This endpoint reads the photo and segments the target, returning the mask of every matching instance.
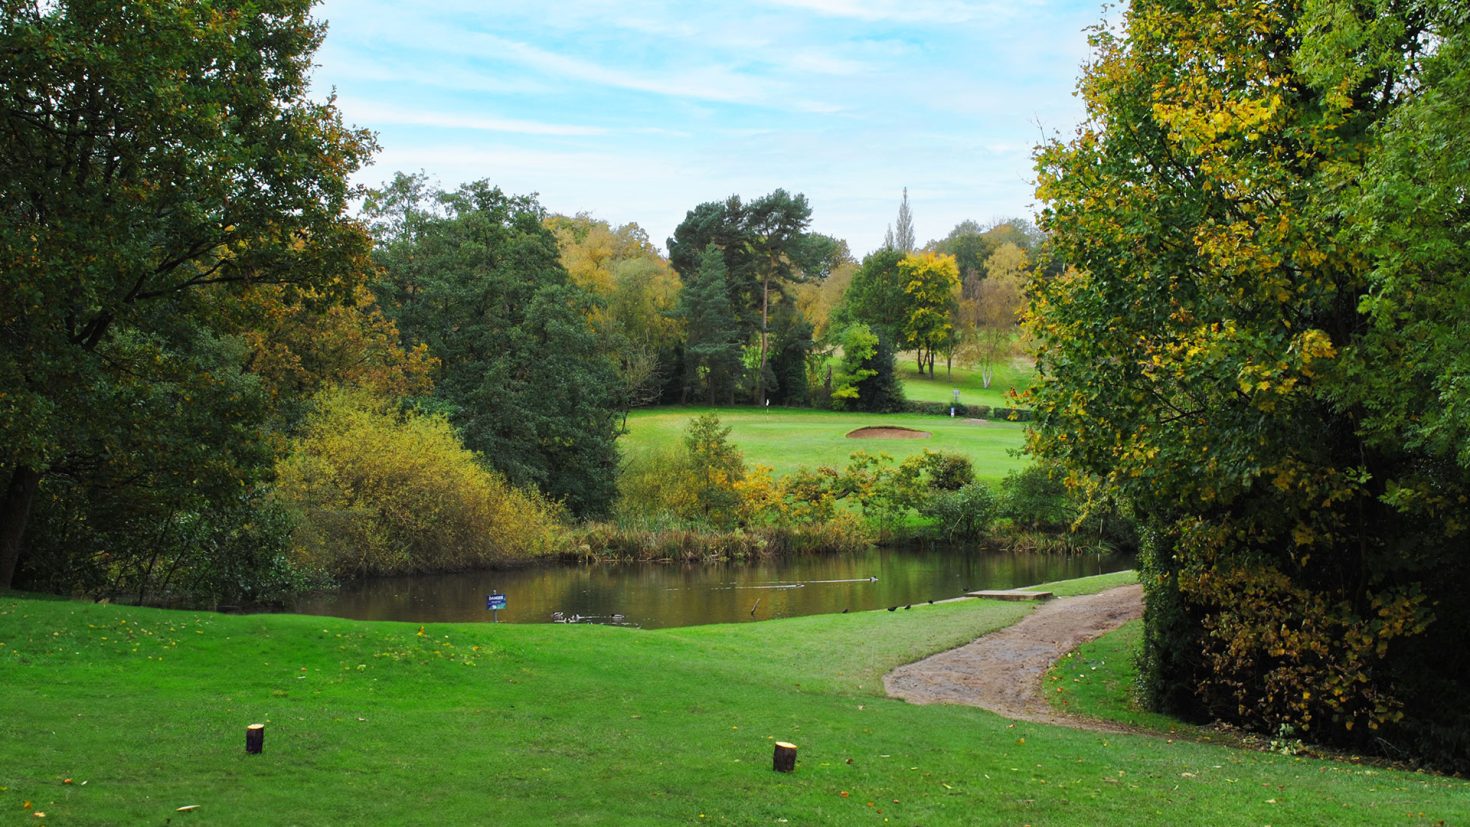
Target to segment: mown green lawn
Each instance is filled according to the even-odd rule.
[[[770,465],[778,476],[803,467],[845,467],[852,452],[859,450],[888,454],[897,460],[926,449],[960,453],[972,459],[979,479],[996,482],[1029,462],[1020,453],[1024,440],[1024,424],[1000,421],[977,424],[963,419],[912,414],[872,414],[835,412],[810,409],[737,407],[717,408],[680,406],[637,410],[628,415],[629,432],[619,440],[625,454],[676,443],[682,438],[687,421],[696,416],[713,410],[731,430],[731,439],[743,452],[747,465]],[[928,439],[852,439],[846,434],[859,428],[893,425],[932,433]]]
[[[882,697],[881,674],[895,666],[1014,621],[1029,609],[1020,604],[979,601],[755,623],[650,631],[594,626],[359,622],[304,616],[232,616],[133,608],[11,595],[0,601],[0,821],[17,823],[99,824],[509,824],[513,825],[884,824],[1409,824],[1470,821],[1470,784],[1456,780],[1142,736],[1105,735],[1009,721],[971,707],[911,705]],[[801,747],[795,774],[770,771],[771,741],[788,739]],[[243,729],[249,722],[267,723],[264,755],[245,756]],[[1075,592],[1118,583],[1116,575],[1068,585]]]
[[[1196,738],[1209,736],[1203,729],[1142,708],[1135,697],[1135,687],[1138,675],[1134,660],[1142,645],[1143,620],[1135,620],[1080,647],[1060,660],[1048,674],[1048,696],[1054,707],[1076,714],[1170,734],[1186,734]]]
[[[984,388],[979,369],[955,367],[947,372],[942,363],[936,364],[934,379],[919,374],[913,360],[901,357],[897,365],[906,397],[911,400],[950,403],[955,389],[960,391],[960,403],[970,405],[985,405],[993,407],[1018,407],[1017,403],[1007,395],[1012,388],[1019,392],[1029,388],[1035,376],[1034,368],[1028,360],[1019,358],[997,366],[989,388]]]

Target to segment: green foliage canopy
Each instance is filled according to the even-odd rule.
[[[618,407],[625,397],[612,361],[591,327],[596,298],[571,282],[539,204],[530,196],[509,196],[485,182],[468,183],[455,192],[431,192],[421,178],[401,175],[370,199],[366,208],[379,243],[374,256],[383,269],[376,289],[385,311],[393,316],[406,340],[424,342],[443,364],[435,395],[450,406],[450,417],[470,449],[479,453],[516,486],[534,486],[578,515],[603,514],[613,501]]]
[[[48,513],[47,525],[88,524],[104,510],[107,527],[69,537],[71,556],[93,561],[141,554],[150,536],[175,515],[235,503],[270,465],[259,428],[264,414],[256,383],[242,371],[247,355],[219,321],[244,284],[280,283],[322,305],[347,296],[365,268],[368,238],[346,215],[349,177],[374,149],[370,135],[344,126],[334,105],[309,99],[309,70],[324,27],[308,18],[308,0],[201,4],[169,0],[8,2],[0,10],[0,370],[0,589],[9,585],[22,555],[28,520],[39,490],[52,512],[69,502],[86,512]]]
[[[1470,629],[1461,594],[1470,581],[1462,506],[1470,492],[1470,472],[1458,440],[1466,368],[1457,327],[1464,301],[1466,152],[1453,134],[1466,96],[1466,17],[1457,3],[1340,2],[1181,3],[1135,0],[1122,31],[1094,31],[1095,58],[1080,86],[1091,117],[1074,139],[1045,146],[1038,156],[1044,224],[1063,259],[1079,268],[1033,288],[1030,327],[1040,345],[1033,451],[1066,464],[1077,483],[1098,480],[1122,494],[1148,528],[1144,581],[1149,593],[1144,671],[1156,700],[1172,708],[1246,722],[1270,731],[1285,723],[1315,738],[1412,750],[1465,767],[1465,713],[1450,703],[1470,681],[1465,663],[1433,654],[1462,647]]]

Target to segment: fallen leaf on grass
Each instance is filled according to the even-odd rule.
[[[201,805],[194,804],[179,807],[175,810],[178,812],[190,812],[198,808]]]

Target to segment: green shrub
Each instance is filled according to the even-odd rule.
[[[178,509],[159,521],[121,520],[99,531],[94,523],[96,502],[86,502],[75,492],[62,488],[45,501],[36,518],[43,527],[31,559],[44,576],[35,578],[30,586],[66,593],[156,605],[200,607],[276,605],[296,593],[323,584],[322,579],[307,568],[294,563],[289,552],[293,523],[287,511],[255,490],[207,509]]]
[[[645,529],[673,528],[685,524],[684,516],[694,510],[694,494],[696,482],[687,448],[679,444],[655,444],[625,454],[620,465],[618,484],[618,495],[613,514],[615,522],[621,526]]]
[[[990,410],[991,419],[1023,422],[1033,420],[1033,411],[1029,409],[997,407]]]
[[[998,499],[989,486],[979,482],[971,482],[956,490],[941,490],[931,495],[920,512],[935,521],[934,531],[943,539],[955,541],[979,539],[985,535],[998,512]]]
[[[1010,474],[1003,480],[1001,514],[1010,519],[1016,527],[1027,529],[1058,530],[1069,527],[1076,518],[1078,510],[1059,473],[1044,465],[1036,464]]]
[[[717,414],[707,413],[692,419],[685,428],[684,440],[693,487],[688,509],[685,515],[703,524],[718,528],[731,528],[738,522],[742,502],[737,486],[746,475],[742,453],[729,441],[730,427],[722,425]]]
[[[928,488],[934,491],[957,491],[975,481],[973,464],[968,457],[956,453],[925,450],[921,455],[920,463]]]

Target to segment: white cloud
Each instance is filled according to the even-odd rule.
[[[1030,147],[1048,130],[1066,130],[1081,118],[1081,103],[1070,94],[1087,48],[1083,28],[1100,17],[1096,0],[708,0],[695,5],[665,0],[587,0],[569,5],[536,0],[444,0],[428,5],[389,0],[326,0],[319,13],[332,24],[316,73],[320,88],[336,85],[348,120],[378,132],[383,151],[363,183],[381,181],[395,170],[425,169],[447,186],[483,177],[511,192],[539,192],[546,208],[563,212],[587,211],[618,223],[636,220],[660,240],[697,204],[736,193],[754,198],[778,187],[805,193],[814,205],[814,228],[846,239],[858,254],[877,245],[896,212],[901,189],[909,185],[919,236],[940,237],[961,220],[1026,214],[1032,202]]]
[[[397,108],[392,105],[343,97],[339,102],[340,107],[350,120],[373,124],[389,124],[421,126],[547,136],[591,136],[607,134],[608,130],[600,127],[550,123],[513,119]]]
[[[795,8],[822,15],[871,22],[882,22],[904,24],[956,24],[984,18],[1011,17],[1023,2],[994,2],[980,3],[957,0],[765,0],[773,5]]]

